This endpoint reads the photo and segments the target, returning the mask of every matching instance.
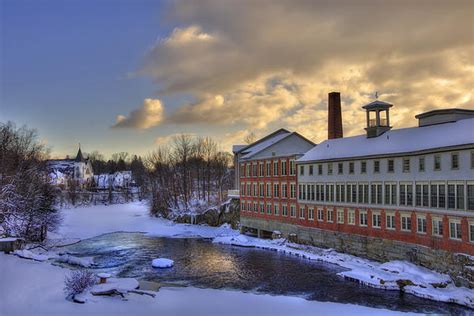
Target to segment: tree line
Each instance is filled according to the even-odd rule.
[[[233,173],[231,168],[232,158],[231,154],[220,150],[218,144],[209,137],[195,137],[183,134],[174,137],[171,144],[160,147],[152,152],[146,157],[145,162],[148,172],[147,178],[149,182],[151,194],[151,212],[155,214],[162,214],[166,216],[169,209],[188,210],[195,207],[197,203],[214,204],[221,202],[225,197],[225,192],[232,187]]]

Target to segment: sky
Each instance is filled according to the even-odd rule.
[[[160,146],[169,143],[173,136],[182,133],[199,136],[210,136],[220,143],[222,150],[231,151],[231,144],[241,144],[250,132],[261,137],[281,127],[297,131],[317,143],[327,139],[327,94],[332,91],[341,91],[344,132],[345,137],[364,133],[365,114],[360,107],[374,100],[376,90],[380,99],[395,104],[391,111],[391,122],[395,129],[416,125],[415,115],[427,110],[456,107],[474,109],[474,1],[398,0],[307,0],[233,0],[167,1],[133,0],[0,0],[0,122],[10,121],[37,129],[40,139],[51,148],[53,158],[75,153],[79,142],[85,152],[99,151],[107,155],[123,151],[143,155]]]

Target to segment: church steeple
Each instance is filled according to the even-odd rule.
[[[84,157],[83,157],[80,145],[79,143],[79,147],[75,160],[77,162],[84,162]]]

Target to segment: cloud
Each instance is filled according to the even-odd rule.
[[[417,125],[413,115],[429,109],[452,107],[474,108],[472,89],[474,85],[474,30],[472,26],[474,2],[468,0],[442,1],[373,0],[295,1],[291,0],[271,1],[202,1],[172,1],[163,13],[175,27],[169,34],[154,44],[147,52],[138,73],[153,79],[161,95],[189,94],[195,99],[171,109],[155,123],[179,129],[181,125],[216,125],[224,131],[238,131],[255,130],[259,136],[280,127],[294,129],[319,142],[327,138],[327,92],[339,90],[342,94],[344,129],[345,135],[364,133],[365,113],[359,108],[372,100],[375,91],[379,91],[382,99],[393,103],[391,122],[397,127]]]
[[[167,135],[163,136],[160,136],[155,139],[154,144],[160,146],[162,145],[166,145],[170,143],[177,137],[183,134],[183,133],[176,133],[174,134]],[[184,136],[185,135],[192,137],[196,137],[197,135],[193,133],[184,133]]]
[[[158,125],[162,121],[163,117],[163,107],[162,102],[158,99],[145,99],[142,106],[138,109],[131,112],[127,117],[122,115],[118,115],[116,119],[116,123],[111,127],[116,128],[128,128],[147,129]]]

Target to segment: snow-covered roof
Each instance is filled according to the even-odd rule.
[[[369,138],[365,135],[328,140],[321,143],[307,152],[298,162],[304,162],[348,158],[372,156],[407,153],[456,146],[474,144],[474,119],[466,119],[455,122],[428,126],[399,129],[388,131],[377,137]]]
[[[243,159],[247,159],[267,148],[272,145],[293,134],[293,133],[289,132],[285,132],[285,133],[278,134],[252,146],[251,146],[243,151],[245,155],[241,158]]]
[[[239,152],[241,150],[246,147],[248,146],[246,145],[233,145],[232,148],[232,152],[235,153]]]

